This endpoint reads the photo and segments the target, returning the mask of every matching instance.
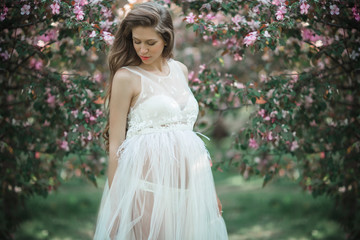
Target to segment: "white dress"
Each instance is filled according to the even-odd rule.
[[[110,190],[106,181],[100,205],[94,239],[99,240],[111,239],[124,240],[215,240],[228,239],[225,223],[218,209],[217,201],[209,154],[203,142],[193,129],[198,113],[198,104],[191,91],[179,63],[170,58],[167,63],[170,69],[169,76],[159,76],[136,66],[129,66],[125,68],[141,77],[141,92],[134,106],[129,110],[126,138],[117,151],[118,165]]]

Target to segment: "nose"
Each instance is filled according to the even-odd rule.
[[[144,54],[148,52],[148,48],[145,46],[143,44],[140,48],[140,53],[143,54]]]

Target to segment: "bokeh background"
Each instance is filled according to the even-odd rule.
[[[359,118],[358,109],[359,29],[356,17],[358,1],[351,1],[342,5],[336,1],[278,1],[195,1],[157,1],[168,7],[172,14],[176,33],[175,58],[188,66],[190,86],[199,102],[200,112],[195,128],[211,139],[203,138],[212,157],[212,169],[218,195],[223,205],[223,214],[230,240],[264,240],[357,239],[359,215],[346,217],[351,224],[344,227],[344,210],[338,207],[344,194],[354,215],[358,212],[359,133],[352,138],[351,129],[337,128],[336,122],[342,116],[350,116],[346,121],[357,129]],[[133,5],[144,1],[11,1],[5,0],[1,6],[1,43],[2,75],[1,150],[2,155],[1,170],[2,200],[1,237],[5,239],[69,239],[93,239],[97,214],[106,178],[106,156],[101,134],[106,118],[103,98],[109,74],[106,57],[116,25]],[[254,122],[261,108],[276,115],[266,103],[286,109],[287,113],[298,112],[308,113],[305,123],[312,121],[320,127],[313,132],[324,137],[323,146],[309,150],[312,142],[307,145],[305,131],[310,125],[305,125],[299,120],[298,128],[288,128],[288,140],[282,143],[268,135],[245,129]],[[288,83],[271,77],[271,73],[286,73],[295,85],[302,80],[301,87],[294,88],[295,96],[308,86],[315,86],[313,90],[307,90],[305,99],[289,98],[293,105],[279,104],[271,100]],[[331,107],[331,90],[336,89],[336,81],[344,81],[342,75],[350,75],[350,83],[344,84],[343,112]],[[258,43],[248,42],[250,46],[243,46],[249,30],[263,34],[267,26],[273,37],[258,37]],[[259,16],[272,15],[269,25],[256,23],[255,7],[269,6],[268,13],[258,12]],[[325,87],[316,85],[309,79],[328,78],[326,71],[335,79]],[[330,72],[330,59],[338,59],[346,71]],[[341,142],[331,131],[326,135],[322,123],[339,131],[345,131]],[[320,171],[326,159],[326,165],[339,170],[335,178]],[[277,81],[270,94],[266,89],[262,92],[253,90],[270,82],[270,78]],[[316,20],[316,16],[323,16],[322,21],[331,23],[322,33],[322,25],[308,25]],[[207,21],[222,29],[209,34],[203,32]],[[341,159],[340,154],[350,156],[349,164],[336,165],[334,159]],[[235,29],[238,22],[243,27],[232,36],[232,30],[223,28],[229,21]],[[202,20],[200,16],[193,18],[191,13],[201,13],[200,8],[211,13]],[[316,108],[314,89],[322,101],[330,101]],[[340,45],[328,45],[328,36],[334,36],[334,42],[344,38]],[[315,31],[308,39],[303,34],[306,27]],[[238,11],[246,20],[234,19],[233,11]],[[327,52],[326,46],[341,49],[338,53]],[[274,147],[282,150],[282,156],[276,159]],[[216,12],[215,7],[228,5],[229,9]],[[337,16],[335,6],[340,7],[342,19]],[[341,145],[345,150],[341,152],[332,150]],[[323,112],[326,116],[322,119],[314,116]],[[276,97],[281,102],[286,94]],[[280,25],[281,17],[289,17]],[[281,136],[275,125],[272,129]],[[293,120],[278,117],[285,122]],[[311,69],[320,70],[315,75]],[[307,75],[299,74],[306,69]],[[248,100],[243,98],[248,93]]]

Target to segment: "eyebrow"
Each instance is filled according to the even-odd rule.
[[[157,41],[157,39],[148,39],[145,41]],[[137,38],[133,36],[133,39],[137,40],[141,40]]]

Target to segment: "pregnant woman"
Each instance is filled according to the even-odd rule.
[[[174,35],[172,19],[169,13],[163,6],[153,3],[144,3],[135,6],[121,22],[115,35],[115,39],[109,55],[110,79],[107,92],[109,114],[108,122],[103,134],[109,156],[108,175],[100,205],[94,239],[139,240],[149,239],[158,240],[217,240],[228,239],[226,227],[222,217],[221,204],[216,193],[210,163],[209,154],[203,142],[193,129],[198,113],[198,104],[188,85],[188,71],[185,65],[173,59],[172,52],[174,44]]]

